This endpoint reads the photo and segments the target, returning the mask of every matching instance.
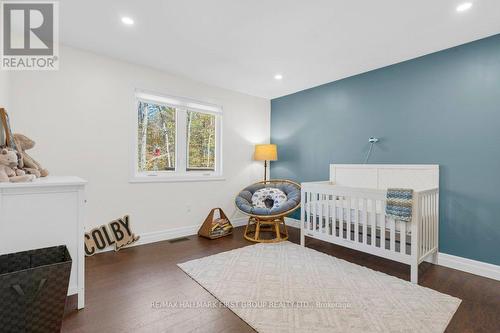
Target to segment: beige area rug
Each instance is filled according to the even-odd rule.
[[[178,265],[182,270],[257,331],[262,333],[295,332],[443,332],[460,304],[461,300],[409,282],[288,242],[275,244],[257,244],[191,261]]]

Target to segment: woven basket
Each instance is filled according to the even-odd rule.
[[[66,246],[52,247],[9,254],[0,256],[0,332],[59,332],[61,328],[71,269],[72,260]]]
[[[232,233],[233,227],[230,222],[226,215],[221,208],[215,208],[211,210],[198,232],[198,235],[210,239],[214,239],[226,236]],[[226,225],[226,229],[217,231],[212,229],[218,224],[222,225],[222,224]],[[216,211],[219,211],[220,218],[214,219],[214,215]]]

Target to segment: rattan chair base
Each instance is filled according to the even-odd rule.
[[[263,219],[255,217],[250,217],[246,226],[244,234],[244,238],[252,242],[263,243],[275,243],[287,240],[288,238],[288,233],[285,222],[283,216],[275,218],[269,219]],[[275,237],[271,239],[261,238],[263,233],[274,233]]]

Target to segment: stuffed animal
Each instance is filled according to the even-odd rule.
[[[26,175],[23,170],[16,169],[18,164],[18,156],[16,152],[12,150],[5,148],[0,148],[0,182],[26,182],[31,181],[36,178],[34,175]]]
[[[45,169],[35,160],[31,156],[27,154],[26,150],[32,149],[35,145],[35,141],[34,141],[22,134],[16,133],[13,136],[16,147],[18,151],[21,155],[19,167],[23,169],[26,173],[34,175],[37,177],[44,177],[48,176],[49,172]]]

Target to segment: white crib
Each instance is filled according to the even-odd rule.
[[[301,245],[305,246],[305,236],[314,238],[411,265],[411,282],[418,283],[418,265],[429,256],[434,264],[437,260],[439,215],[439,165],[361,165],[331,164],[330,169],[330,181],[302,183],[301,238]],[[410,188],[414,190],[411,222],[404,222],[389,218],[385,214],[387,188]]]

